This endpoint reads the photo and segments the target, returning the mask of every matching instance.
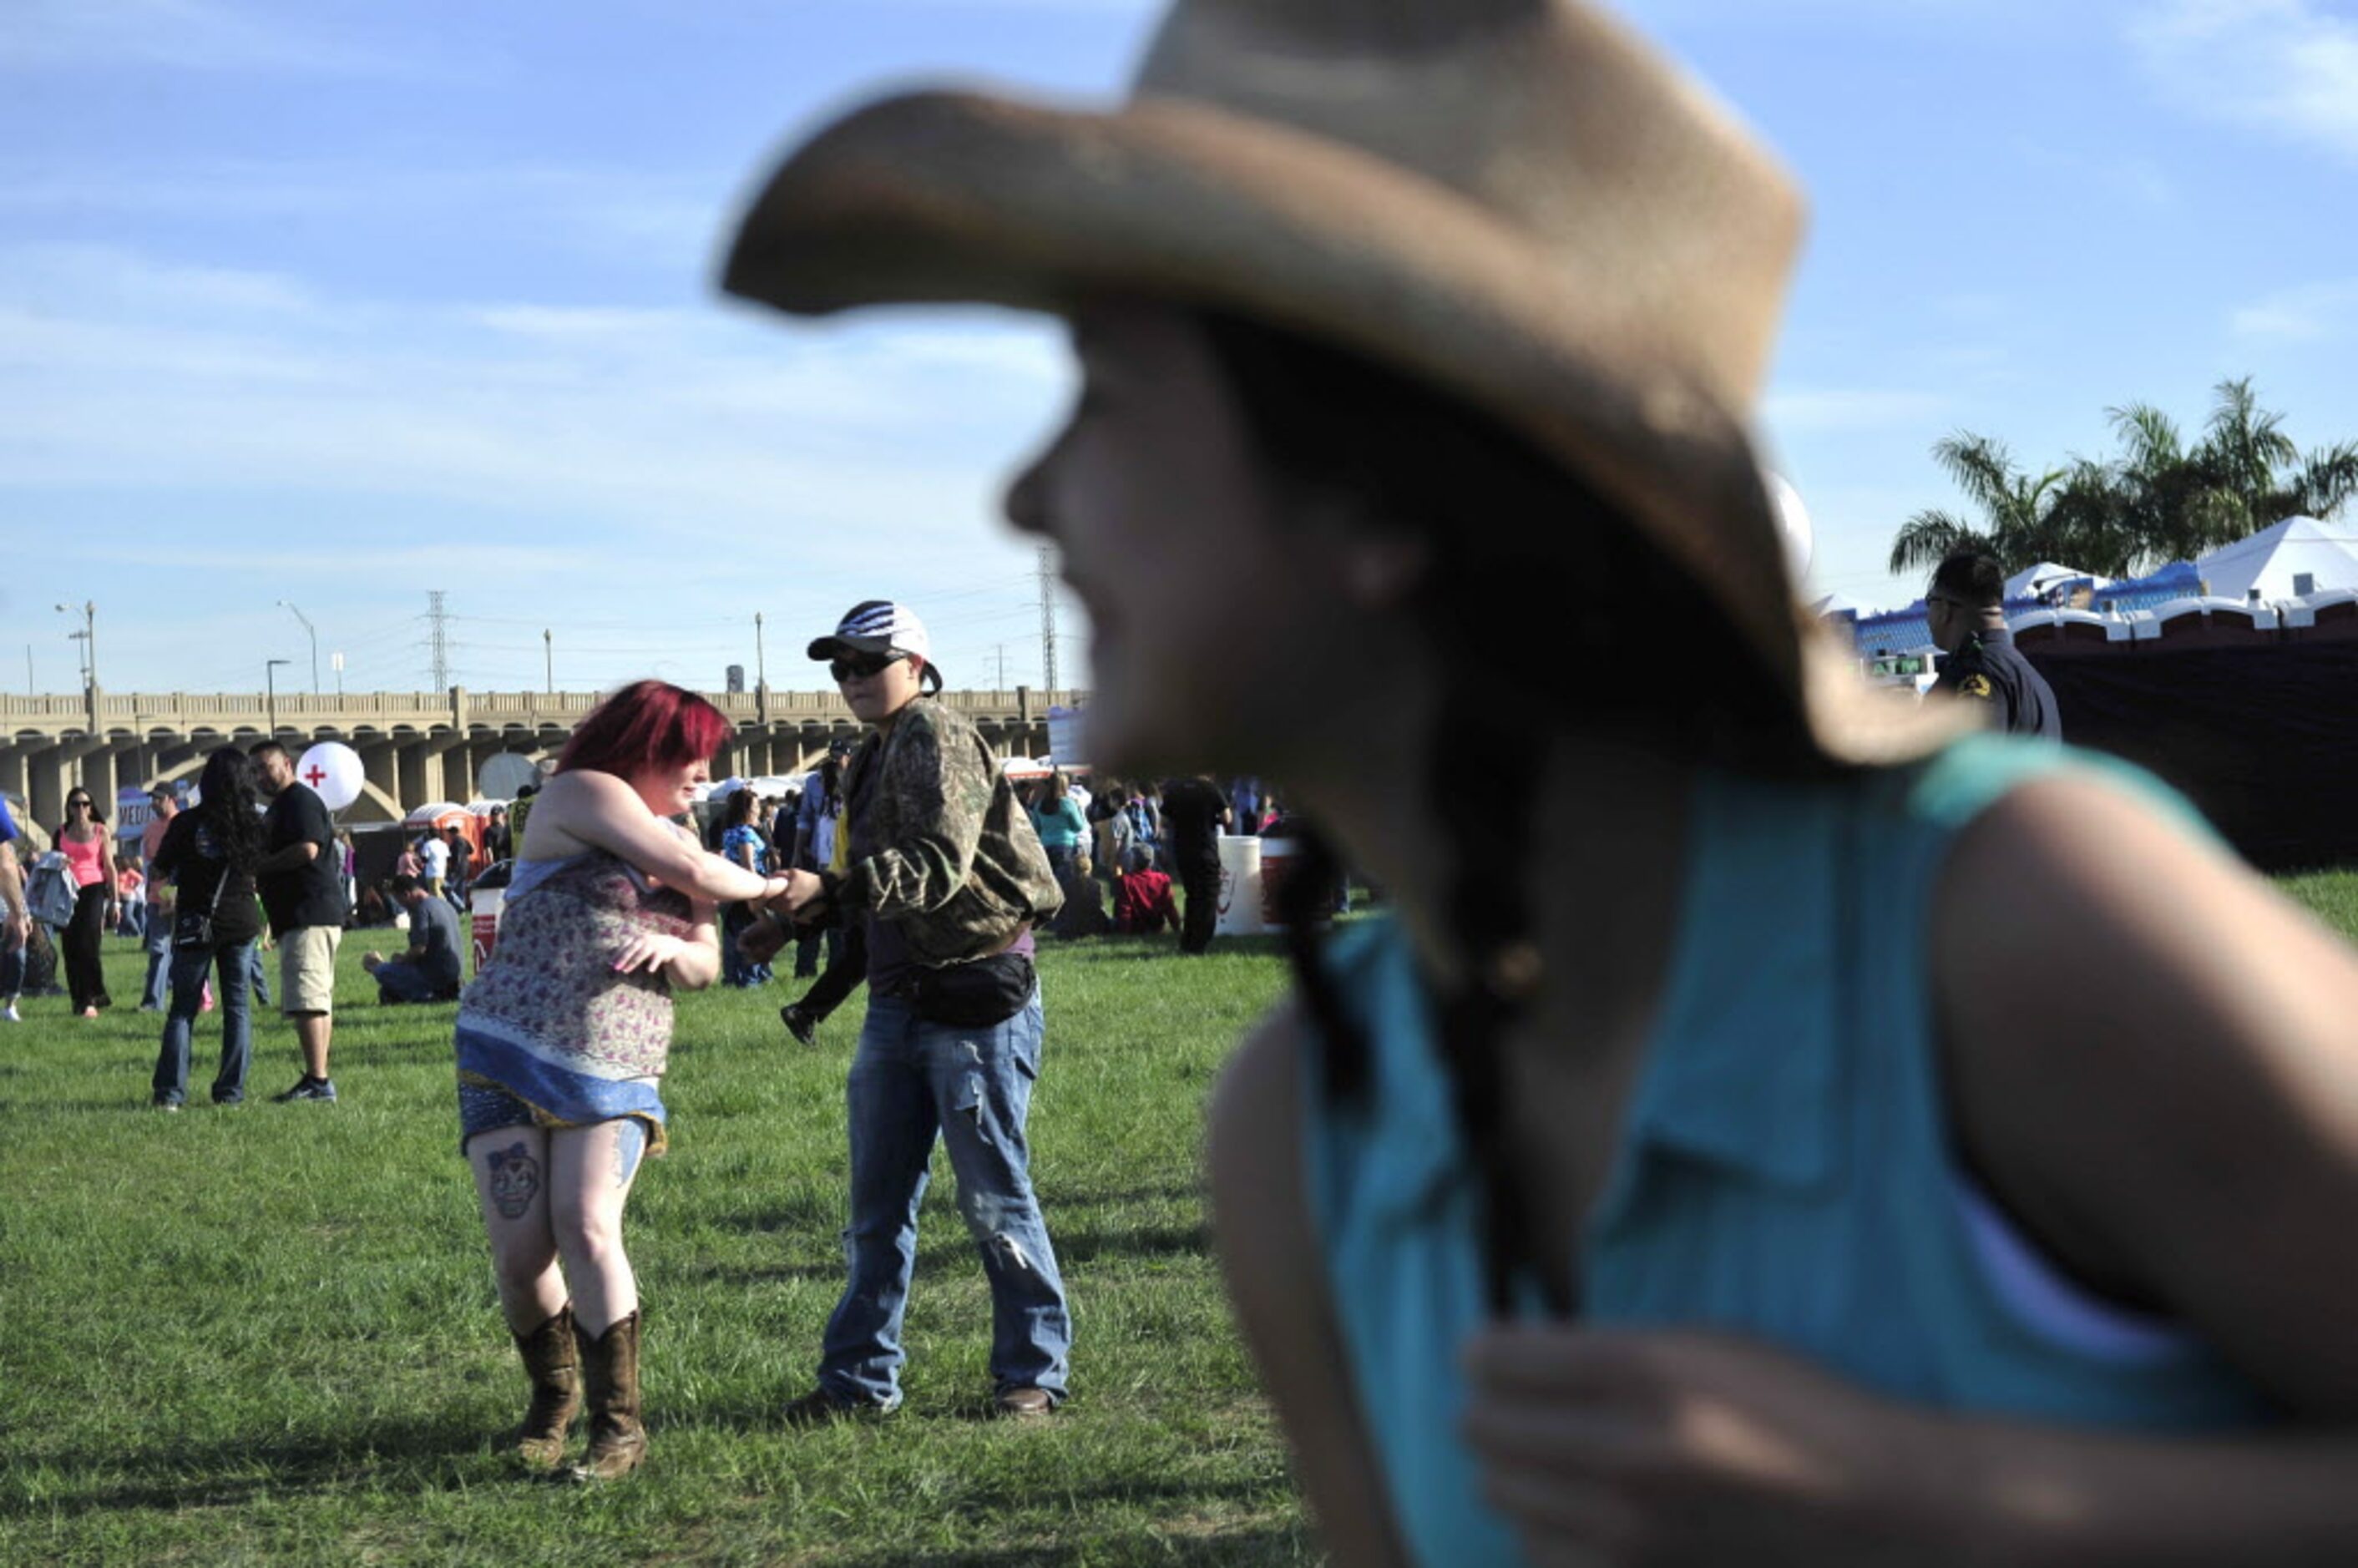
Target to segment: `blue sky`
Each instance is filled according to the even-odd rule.
[[[708,281],[732,211],[785,138],[883,81],[977,77],[1098,98],[1117,92],[1161,6],[1132,0],[0,0],[0,688],[73,689],[78,653],[55,602],[97,602],[100,673],[108,689],[257,689],[273,657],[284,688],[308,686],[310,645],[280,599],[300,606],[353,690],[427,686],[427,593],[447,593],[452,678],[477,689],[538,687],[550,629],[558,686],[579,690],[647,673],[716,687],[728,663],[755,665],[753,615],[763,615],[772,685],[814,686],[799,645],[860,597],[903,597],[927,616],[954,684],[1041,679],[1034,553],[995,521],[998,485],[1067,395],[1061,341],[1046,325],[988,311],[889,312],[811,330],[719,302]],[[2304,447],[2358,435],[2358,385],[2344,368],[2358,340],[2358,5],[2318,0],[1633,0],[1620,9],[1735,103],[1801,177],[1814,213],[1762,420],[1768,448],[1816,517],[1818,585],[1877,605],[1913,595],[1881,571],[1892,529],[1918,507],[1958,504],[1926,449],[1960,427],[2000,437],[2029,463],[2109,449],[2104,409],[2140,398],[2197,426],[2219,378],[2251,373]],[[1064,678],[1086,678],[1083,616],[1059,597]]]

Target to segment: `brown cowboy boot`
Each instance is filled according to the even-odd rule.
[[[640,1314],[636,1311],[610,1325],[604,1336],[594,1339],[576,1322],[575,1333],[590,1418],[590,1445],[583,1460],[570,1472],[577,1481],[604,1481],[619,1478],[635,1469],[644,1458],[646,1441],[641,1420],[639,1358]]]
[[[581,1386],[572,1312],[569,1303],[527,1335],[514,1336],[517,1350],[532,1380],[532,1400],[521,1424],[504,1442],[526,1463],[539,1468],[552,1468],[563,1460],[568,1428],[581,1407]]]

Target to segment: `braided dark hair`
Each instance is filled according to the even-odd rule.
[[[1432,388],[1346,351],[1238,318],[1206,312],[1198,318],[1262,458],[1283,482],[1352,493],[1382,521],[1434,540],[1433,579],[1414,601],[1428,642],[1445,670],[1444,731],[1431,737],[1424,785],[1450,842],[1453,868],[1444,917],[1466,958],[1459,979],[1435,989],[1437,1044],[1452,1086],[1455,1116],[1477,1185],[1486,1289],[1492,1311],[1504,1314],[1528,1281],[1558,1316],[1574,1310],[1571,1291],[1538,1266],[1528,1198],[1505,1133],[1504,1033],[1523,1008],[1540,972],[1524,861],[1539,805],[1537,792],[1551,735],[1569,726],[1636,734],[1656,746],[1701,759],[1761,760],[1756,736],[1779,709],[1772,690],[1717,611],[1577,475],[1488,416]],[[1320,1043],[1323,1086],[1331,1104],[1363,1101],[1372,1072],[1367,1039],[1338,995],[1306,908],[1288,911],[1288,944],[1303,1003]],[[1308,903],[1330,885],[1336,865],[1330,847],[1314,832],[1285,892]],[[1460,793],[1465,756],[1476,757],[1498,787],[1480,810],[1444,809]],[[1577,531],[1583,557],[1576,580],[1567,568],[1561,537]],[[1513,677],[1516,665],[1564,671],[1531,680]]]

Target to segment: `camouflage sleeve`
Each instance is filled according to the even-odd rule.
[[[875,786],[890,795],[890,819],[900,826],[897,837],[851,866],[847,881],[852,903],[885,919],[939,908],[958,892],[967,881],[981,836],[991,784],[981,747],[954,745],[945,750],[941,730],[920,709],[907,716],[917,722],[879,759],[882,771]]]

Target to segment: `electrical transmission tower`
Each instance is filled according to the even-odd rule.
[[[447,619],[444,590],[429,590],[430,646],[432,689],[446,692],[450,685],[448,658]]]
[[[1043,675],[1044,690],[1052,693],[1058,690],[1056,654],[1056,624],[1053,587],[1055,570],[1054,546],[1041,546],[1038,551],[1038,564],[1043,654]]]

